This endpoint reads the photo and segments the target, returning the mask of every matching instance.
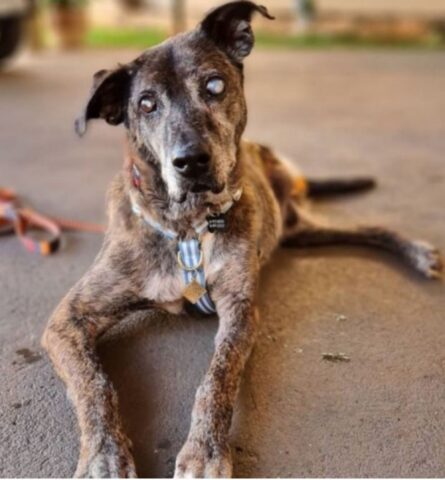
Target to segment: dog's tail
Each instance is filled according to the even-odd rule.
[[[376,181],[370,177],[355,177],[357,178],[343,179],[338,178],[328,179],[306,179],[307,189],[307,193],[309,197],[317,197],[315,198],[362,192],[372,189],[376,186]]]

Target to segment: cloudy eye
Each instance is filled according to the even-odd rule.
[[[219,95],[223,93],[225,88],[225,84],[223,79],[219,77],[214,77],[207,81],[206,85],[206,89],[208,93],[215,96]]]
[[[141,98],[139,103],[140,109],[144,114],[148,114],[151,113],[156,110],[157,105],[155,99],[152,97],[154,96],[146,95]]]

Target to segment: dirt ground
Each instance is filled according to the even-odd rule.
[[[231,434],[237,477],[377,476],[443,476],[445,469],[445,285],[423,280],[388,255],[349,247],[291,252],[279,251],[262,277],[261,296],[262,332],[245,374]],[[441,53],[391,52],[315,52],[285,53],[261,50],[248,59],[246,86],[250,108],[248,136],[276,146],[314,176],[370,174],[379,179],[379,188],[371,193],[317,205],[318,211],[342,221],[387,224],[416,237],[427,238],[445,251],[445,92],[445,56]],[[16,189],[37,207],[50,214],[92,221],[104,221],[104,197],[107,184],[121,165],[122,130],[96,123],[83,141],[75,138],[71,124],[88,92],[93,71],[132,58],[135,52],[97,52],[62,56],[56,54],[21,59],[13,68],[0,74],[0,183]],[[3,477],[70,476],[74,472],[78,451],[78,435],[74,413],[38,342],[48,317],[60,298],[88,267],[99,249],[101,237],[89,234],[69,234],[63,251],[48,259],[25,253],[13,237],[0,236],[0,472]],[[117,388],[125,426],[133,442],[139,475],[149,477],[171,476],[175,456],[186,436],[194,393],[211,355],[217,321],[155,315],[130,320],[102,340],[99,353]],[[351,358],[349,363],[332,363],[321,359],[324,352],[343,352]]]

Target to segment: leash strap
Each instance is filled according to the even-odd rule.
[[[32,253],[38,253],[42,255],[48,255],[57,251],[60,246],[62,229],[91,232],[104,232],[103,226],[88,223],[52,218],[43,215],[29,208],[25,208],[20,205],[16,194],[11,190],[0,188],[0,228],[14,232],[26,250]],[[49,238],[41,240],[32,237],[29,232],[31,228],[40,230],[47,233]]]

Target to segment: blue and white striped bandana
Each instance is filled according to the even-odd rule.
[[[184,283],[187,285],[191,284],[194,280],[206,291],[198,300],[195,305],[202,313],[210,315],[216,312],[215,306],[208,293],[206,286],[206,281],[202,263],[202,252],[200,243],[198,239],[194,238],[187,240],[182,240],[178,242],[178,246],[181,263],[186,268],[182,268]]]
[[[186,286],[190,285],[194,280],[206,291],[203,294],[194,305],[203,313],[208,315],[216,313],[216,308],[207,291],[205,275],[202,263],[202,252],[200,243],[197,237],[189,240],[178,240],[178,256],[180,256],[180,264],[186,268],[182,268],[184,282]],[[136,215],[141,216],[148,225],[168,239],[173,240],[179,236],[175,232],[164,229],[161,225],[150,218],[143,215],[142,211],[137,204],[133,203],[132,207],[133,211]],[[206,230],[207,226],[207,221],[195,229],[198,236]]]

